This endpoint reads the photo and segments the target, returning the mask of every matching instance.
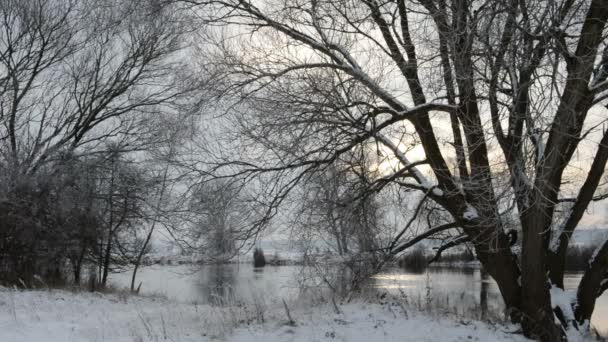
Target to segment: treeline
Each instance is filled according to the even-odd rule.
[[[398,259],[397,264],[401,267],[414,271],[423,271],[428,267],[433,265],[433,263],[454,264],[461,264],[476,261],[476,258],[474,254],[470,249],[466,249],[458,251],[452,251],[448,253],[442,254],[437,258],[436,251],[432,250],[428,252],[424,248],[418,247],[406,253]]]
[[[429,253],[423,248],[416,248],[400,257],[397,262],[400,267],[415,271],[421,271],[432,265],[436,262],[446,264],[456,264],[472,262],[477,260],[471,249],[467,249],[460,251],[453,251],[442,255],[434,260],[434,254]],[[569,271],[585,271],[588,267],[588,262],[591,258],[597,247],[592,245],[572,245],[567,251],[565,269]]]

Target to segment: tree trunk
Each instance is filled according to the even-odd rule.
[[[555,233],[560,235],[554,238],[558,239],[559,244],[556,246],[550,246],[555,250],[549,250],[548,255],[549,276],[552,284],[564,290],[563,280],[568,246],[573,233],[584,214],[589,204],[592,200],[595,192],[602,178],[608,159],[608,131],[605,131],[603,137],[598,146],[598,149],[584,183],[580,190],[575,202],[563,226],[562,230]]]
[[[131,279],[130,290],[131,292],[135,292],[135,284],[136,276],[140,263],[139,257],[134,266]]]
[[[160,215],[159,213],[163,198],[166,187],[168,169],[167,165],[164,170],[163,177],[156,206],[157,214],[147,235],[144,243],[141,249],[138,254],[134,267],[131,282],[131,292],[135,292],[135,281],[137,272],[146,249],[149,244],[157,222]]]
[[[520,270],[515,256],[511,251],[508,237],[502,232],[497,233],[493,227],[486,227],[484,228],[468,228],[464,230],[470,234],[474,234],[472,239],[478,259],[491,277],[496,281],[510,316],[513,321],[520,321],[519,315],[521,308],[521,288],[518,282],[520,275]],[[478,229],[482,232],[476,234],[470,230]]]
[[[111,171],[109,187],[108,192],[108,201],[109,215],[108,234],[106,247],[105,252],[99,251],[104,254],[103,261],[103,273],[101,276],[101,286],[104,287],[106,286],[107,279],[110,260],[111,247],[112,237],[113,236],[114,212],[113,198],[114,186],[115,169],[114,164],[114,156],[112,156],[111,161]]]
[[[593,258],[589,261],[589,265],[582,278],[577,291],[577,304],[575,307],[575,318],[580,327],[587,327],[595,307],[596,299],[605,291],[608,286],[607,276],[608,266],[608,240],[603,245],[599,247],[594,254]]]
[[[480,292],[479,296],[481,312],[481,320],[486,320],[487,316],[488,308],[488,294],[489,288],[487,280],[489,278],[486,270],[481,268],[480,275]]]
[[[151,239],[156,221],[155,221],[147,235],[146,239],[141,249],[138,254],[134,264],[134,268],[132,274],[130,289],[132,293],[135,291],[135,285],[136,275],[142,259],[146,249]]]
[[[558,248],[557,252],[549,250],[546,257],[549,278],[550,282],[555,286],[559,288],[564,289],[564,282],[563,282],[565,270],[566,255],[567,247],[563,248]]]
[[[523,230],[522,259],[521,263],[522,273],[522,307],[522,327],[527,337],[538,338],[543,341],[562,341],[562,334],[559,328],[555,323],[555,318],[551,304],[548,279],[546,273],[546,252],[548,245],[547,233],[552,219],[553,208],[543,200],[537,198],[535,204],[522,216]]]
[[[80,285],[81,281],[81,275],[82,265],[84,257],[86,251],[86,247],[83,247],[80,252],[76,261],[73,266],[74,268],[74,281],[75,285]]]
[[[108,238],[104,255],[103,272],[102,276],[101,285],[103,287],[105,287],[107,282],[107,278],[109,273],[109,269],[111,253],[111,246],[112,236],[111,234]]]

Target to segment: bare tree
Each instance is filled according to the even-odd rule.
[[[106,286],[108,277],[111,270],[111,266],[121,259],[129,259],[124,257],[126,250],[123,242],[128,241],[123,235],[132,235],[143,220],[144,191],[146,184],[146,180],[139,168],[114,151],[114,153],[110,153],[108,162],[99,163],[98,174],[98,185],[95,194],[99,203],[99,214],[102,230],[98,241],[99,277],[102,286]],[[126,264],[129,260],[125,260],[121,263]]]
[[[184,136],[185,126],[166,117],[161,116],[158,120],[154,120],[153,124],[159,125],[163,129],[156,132],[160,137],[160,143],[147,151],[147,156],[141,167],[145,168],[151,175],[147,181],[148,195],[143,195],[144,199],[143,222],[145,223],[140,231],[144,235],[140,237],[136,231],[136,240],[140,241],[134,258],[130,261],[133,266],[131,281],[131,291],[135,291],[135,282],[137,273],[145,255],[151,248],[153,236],[161,229],[172,234],[172,222],[180,219],[179,211],[184,203],[176,199],[177,195],[175,189],[178,185],[184,185],[185,181],[180,183],[182,174],[176,160],[179,156],[179,145],[188,138]]]
[[[325,240],[329,238],[328,245],[333,247],[337,254],[346,258],[360,253],[374,253],[379,251],[378,235],[380,210],[379,205],[374,193],[368,193],[360,190],[370,185],[369,164],[357,157],[354,162],[342,160],[326,167],[325,169],[311,176],[307,181],[302,183],[302,197],[299,210],[291,221],[297,226],[299,231],[310,238],[309,233],[313,230],[316,234],[311,238]]]
[[[99,228],[105,218],[99,206],[100,175],[97,171],[103,168],[116,171],[110,164],[117,158],[104,158],[143,150],[162,142],[162,126],[154,125],[158,116],[180,113],[183,97],[193,84],[183,81],[181,51],[183,35],[188,26],[182,19],[179,9],[154,0],[106,1],[43,0],[39,1],[1,0],[0,5],[0,153],[1,195],[0,214],[3,218],[3,248],[2,263],[11,278],[23,278],[28,284],[33,274],[44,274],[44,259],[49,259],[59,269],[67,255],[74,270],[74,278],[78,283],[83,262],[90,261],[93,254],[104,255],[94,247],[102,236]],[[110,242],[115,234],[103,234]],[[108,264],[104,269],[104,282],[107,277]],[[24,248],[28,250],[24,257],[19,256]],[[35,204],[35,212],[26,208]],[[107,146],[114,146],[108,155]]]
[[[56,161],[59,153],[81,153],[93,150],[104,140],[120,141],[124,149],[133,149],[148,142],[144,124],[147,112],[160,107],[168,108],[184,90],[178,88],[173,73],[179,60],[172,57],[180,47],[180,32],[168,10],[153,1],[100,2],[55,0],[29,2],[6,0],[0,6],[2,14],[0,24],[0,158],[2,168],[17,175],[34,173],[46,163]]]
[[[248,207],[242,184],[232,182],[225,180],[216,180],[198,186],[193,192],[191,197],[190,210],[194,215],[194,219],[190,237],[197,252],[212,261],[217,262],[227,261],[236,256],[244,240],[240,235],[241,229],[245,225],[252,209]]]
[[[132,262],[133,266],[130,289],[133,293],[135,290],[135,282],[137,273],[145,254],[149,251],[151,244],[153,235],[158,225],[162,224],[160,217],[164,214],[162,205],[168,195],[167,193],[170,186],[168,176],[169,165],[165,165],[165,167],[162,171],[157,188],[157,193],[155,197],[150,200],[154,201],[151,210],[151,216],[144,220],[150,222],[150,226],[145,233],[141,246],[139,246],[135,257]]]
[[[417,242],[441,232],[454,231],[459,235],[448,244],[471,243],[484,268],[496,281],[513,319],[521,322],[525,335],[548,341],[564,339],[568,330],[586,331],[596,299],[606,288],[608,241],[598,249],[570,305],[552,307],[551,295],[563,290],[564,260],[569,241],[590,202],[607,196],[597,192],[608,158],[608,134],[600,128],[607,118],[604,106],[608,81],[608,54],[604,38],[608,7],[603,1],[473,1],[463,0],[375,1],[298,1],[188,0],[216,28],[207,35],[207,48],[216,58],[205,64],[218,95],[226,99],[224,109],[246,136],[241,138],[241,154],[236,158],[220,160],[212,169],[216,174],[268,181],[264,194],[269,196],[268,207],[276,209],[296,185],[354,149],[374,147],[387,151],[398,166],[375,179],[365,191],[378,192],[392,185],[423,192],[422,202],[432,202],[445,221],[412,236],[409,222],[388,247],[388,254],[397,255]],[[514,217],[523,234],[521,256],[512,251],[504,223]],[[571,176],[577,153],[590,157],[577,177]],[[556,220],[556,208],[569,203],[565,221]],[[418,157],[408,150],[420,147]]]

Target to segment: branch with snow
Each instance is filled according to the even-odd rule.
[[[468,221],[472,221],[480,217],[479,216],[477,209],[468,203],[466,203],[466,208],[463,214],[463,218]]]

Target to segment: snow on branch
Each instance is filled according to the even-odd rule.
[[[469,204],[470,203],[466,203],[466,209],[463,214],[463,218],[466,220],[471,221],[477,219],[479,216],[477,209]]]
[[[411,167],[412,162],[407,157],[398,147],[397,145],[393,143],[390,139],[381,133],[376,133],[375,136],[378,141],[391,150],[397,159],[402,163],[404,167],[411,168],[410,171],[417,182],[427,188],[430,188],[430,186],[424,186],[426,185],[430,185],[430,183],[422,173],[415,167]]]

